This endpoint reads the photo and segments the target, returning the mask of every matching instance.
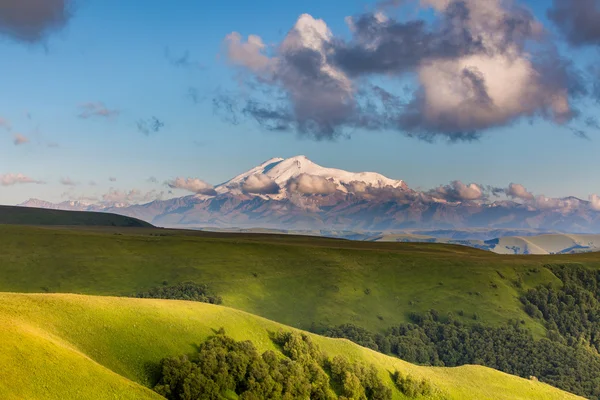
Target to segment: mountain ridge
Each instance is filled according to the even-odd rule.
[[[213,227],[225,228],[316,229],[378,231],[400,231],[410,229],[467,229],[478,228],[501,229],[529,229],[584,234],[600,233],[600,211],[594,210],[587,201],[572,197],[561,199],[518,200],[510,198],[494,198],[492,193],[484,194],[480,185],[463,185],[458,182],[426,192],[410,189],[403,180],[395,180],[374,172],[352,172],[319,166],[303,155],[289,158],[272,158],[207,191],[143,204],[92,204],[68,201],[56,204],[32,199],[19,205],[69,210],[109,212],[139,218],[158,226],[194,228]]]

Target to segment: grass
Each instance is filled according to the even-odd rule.
[[[554,256],[502,256],[465,247],[435,244],[353,242],[318,238],[270,235],[209,233],[158,229],[116,228],[79,228],[12,226],[0,226],[0,291],[35,293],[45,292],[124,296],[160,285],[165,281],[171,284],[188,281],[209,284],[212,290],[223,297],[225,305],[271,319],[297,328],[308,329],[314,324],[336,325],[349,322],[373,330],[381,330],[407,320],[409,313],[435,309],[444,314],[450,312],[465,321],[472,321],[473,314],[477,314],[481,323],[496,325],[514,319],[522,320],[539,337],[545,332],[541,324],[528,317],[518,299],[522,290],[547,282],[561,283],[543,265],[549,263],[581,263],[593,268],[600,268],[600,253]]]
[[[132,227],[152,227],[152,225],[139,219],[108,213],[54,210],[12,206],[0,206],[0,224],[25,225],[34,225],[43,226],[47,225],[66,226],[101,226]]]
[[[204,340],[220,327],[224,327],[227,334],[237,340],[252,340],[259,350],[276,349],[269,337],[269,333],[282,329],[292,329],[271,321],[229,308],[193,302],[53,294],[17,294],[3,293],[0,297],[0,399],[160,399],[146,387],[153,385],[153,369],[162,357],[192,352],[197,344]],[[392,387],[390,374],[398,369],[419,378],[427,378],[448,399],[477,399],[504,400],[535,399],[546,400],[579,398],[544,384],[522,379],[479,366],[448,368],[418,367],[355,345],[345,340],[332,339],[311,335],[329,357],[341,354],[351,359],[375,364],[385,382]],[[394,399],[403,399],[402,395],[394,389]]]

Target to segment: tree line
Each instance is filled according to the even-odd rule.
[[[160,379],[154,390],[170,400],[186,400],[201,399],[212,400],[231,399],[250,400],[275,399],[290,400],[295,399],[340,400],[392,400],[392,390],[381,378],[375,366],[351,361],[341,356],[327,357],[307,335],[294,332],[280,332],[273,334],[273,340],[282,352],[268,351],[260,354],[251,341],[237,341],[227,336],[222,329],[218,334],[203,342],[194,354],[171,357],[162,360],[160,367]],[[416,379],[397,370],[393,375],[395,386],[409,397],[416,397],[434,390],[428,381]]]
[[[592,399],[600,399],[600,272],[577,265],[546,265],[562,282],[562,286],[543,285],[525,292],[521,298],[525,311],[530,315],[543,321],[548,330],[547,337],[538,340],[518,321],[511,321],[504,326],[496,327],[485,326],[479,323],[466,324],[456,319],[452,314],[442,315],[434,310],[421,314],[409,315],[410,322],[391,327],[382,333],[374,333],[351,324],[347,324],[320,330],[319,333],[332,337],[345,338],[363,346],[418,364],[440,366],[458,366],[468,364],[478,364],[526,378],[538,379],[556,387]]]

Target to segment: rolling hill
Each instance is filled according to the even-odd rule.
[[[164,284],[191,281],[210,285],[223,299],[226,305],[302,329],[308,329],[314,324],[335,325],[350,322],[372,330],[379,330],[407,320],[409,312],[423,312],[434,308],[445,314],[451,312],[479,313],[486,323],[499,324],[515,318],[523,319],[540,336],[544,330],[540,323],[532,319],[523,311],[515,281],[520,279],[526,288],[558,280],[545,269],[533,274],[531,269],[549,262],[581,262],[600,267],[600,258],[592,255],[558,258],[503,256],[461,246],[433,244],[356,242],[303,236],[218,233],[137,228],[68,228],[0,226],[0,238],[4,246],[0,256],[0,291],[23,292],[51,292],[125,296]]]
[[[168,356],[192,352],[196,346],[221,327],[235,340],[251,340],[260,351],[269,350],[280,351],[270,340],[269,332],[292,329],[279,324],[239,311],[219,306],[191,302],[50,294],[35,295],[0,293],[0,367],[0,399],[161,399],[148,388],[154,383],[153,372],[161,359]],[[376,367],[380,377],[389,387],[394,388],[389,374],[397,370],[431,381],[438,394],[430,398],[445,399],[475,399],[504,400],[534,399],[545,400],[580,398],[541,383],[512,376],[480,366],[467,366],[456,368],[419,367],[358,346],[345,340],[325,338],[309,334],[328,357],[343,355],[354,361],[368,362]],[[399,391],[393,389],[393,399],[405,399]]]
[[[415,316],[432,318],[440,332],[450,332],[443,324],[449,320],[473,340],[484,358],[468,356],[461,361],[440,353],[436,357],[444,357],[443,364],[405,352],[411,349],[445,352],[444,347],[432,350],[433,342],[409,342],[409,346],[383,352],[421,363],[436,365],[487,365],[524,377],[534,375],[561,388],[593,398],[599,389],[592,377],[600,367],[594,348],[584,344],[596,345],[592,331],[582,326],[568,342],[548,324],[535,308],[528,310],[522,296],[532,290],[537,293],[564,286],[561,267],[578,275],[577,267],[586,271],[582,285],[593,284],[600,261],[598,253],[540,256],[501,255],[463,246],[428,243],[394,243],[355,241],[306,236],[90,226],[66,227],[0,225],[0,240],[4,247],[0,255],[0,291],[30,293],[48,292],[108,296],[130,296],[187,282],[208,286],[211,293],[222,299],[224,305],[300,329],[341,337],[375,348],[350,333],[327,333],[348,323],[362,336],[378,335],[389,340],[413,340],[408,336],[394,336],[390,330],[400,329],[418,321]],[[600,309],[591,286],[581,286],[573,295],[586,300],[591,318]],[[523,351],[503,355],[511,364],[493,357],[505,346]],[[577,308],[560,314],[556,318],[583,318]],[[477,345],[492,340],[498,351]],[[544,307],[539,296],[529,298]],[[525,365],[536,365],[531,374]],[[569,374],[570,368],[578,369],[577,375]],[[467,354],[457,346],[455,354]],[[481,342],[479,332],[489,338]],[[98,317],[90,315],[90,323]]]
[[[46,225],[69,226],[105,226],[128,227],[152,227],[151,224],[135,218],[109,213],[93,212],[71,211],[36,208],[26,207],[4,206],[0,206],[0,224],[23,225]]]
[[[408,320],[409,313],[435,309],[444,314],[464,311],[465,315],[479,314],[482,322],[498,325],[512,319],[522,320],[538,335],[544,335],[545,327],[525,313],[519,298],[523,290],[547,283],[561,284],[559,280],[542,265],[549,263],[579,263],[596,269],[600,268],[600,257],[594,253],[574,255],[540,256],[519,256],[499,255],[462,246],[436,244],[355,242],[345,240],[285,235],[237,234],[140,228],[78,228],[11,226],[0,226],[0,239],[4,245],[0,257],[0,290],[14,292],[51,292],[125,296],[169,283],[192,281],[208,285],[225,300],[223,304],[299,328],[308,329],[315,324],[336,325],[350,322],[371,330],[381,330]]]

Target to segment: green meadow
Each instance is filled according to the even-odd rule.
[[[231,308],[194,302],[121,298],[57,294],[0,294],[0,366],[0,399],[159,399],[160,397],[147,388],[154,384],[153,371],[161,359],[170,355],[189,353],[200,343],[221,327],[235,340],[251,340],[259,350],[279,350],[271,341],[269,333],[292,328]],[[469,366],[454,368],[419,367],[361,347],[341,339],[331,339],[309,334],[328,357],[343,355],[350,359],[375,365],[381,378],[393,391],[393,399],[405,398],[393,385],[390,374],[397,370],[429,380],[436,390],[431,399],[480,399],[501,400],[535,399],[546,400],[579,398],[544,384],[511,376],[485,367]]]
[[[313,324],[332,325],[351,323],[373,330],[381,330],[407,320],[409,313],[435,309],[443,315],[450,312],[468,322],[476,313],[479,321],[489,324],[501,324],[511,319],[520,319],[538,335],[544,334],[544,328],[525,313],[519,299],[520,291],[547,282],[561,283],[547,270],[540,267],[548,263],[581,263],[594,268],[600,267],[600,256],[595,254],[559,256],[503,256],[465,247],[435,244],[355,242],[320,238],[253,234],[215,234],[200,232],[157,229],[87,228],[56,228],[0,225],[0,291],[35,293],[43,292],[125,296],[157,286],[188,281],[207,284],[222,297],[225,305],[301,329],[309,329]]]

